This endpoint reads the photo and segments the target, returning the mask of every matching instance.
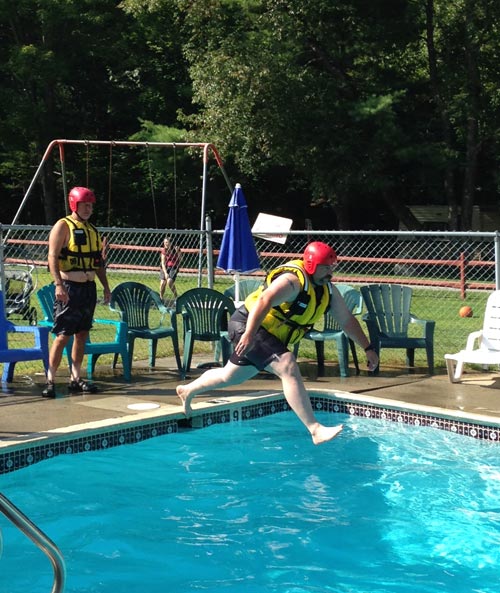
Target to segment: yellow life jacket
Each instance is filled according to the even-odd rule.
[[[59,258],[59,262],[60,270],[65,272],[74,271],[90,271],[98,269],[103,266],[102,251],[102,243],[100,235],[96,227],[89,222],[82,222],[75,219],[71,216],[68,216],[63,219],[69,228],[70,233],[68,245],[62,249]]]
[[[297,276],[301,284],[302,290],[294,301],[284,303],[271,309],[262,322],[262,326],[286,345],[297,343],[325,313],[329,306],[332,292],[331,283],[318,287],[314,286],[304,268],[303,260],[294,260],[282,266],[277,267],[268,274],[262,286],[248,296],[245,300],[246,310],[251,311],[260,295],[277,277],[284,273],[292,273]]]

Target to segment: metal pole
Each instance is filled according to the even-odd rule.
[[[212,232],[212,223],[211,218],[208,214],[205,219],[206,223],[206,233],[207,255],[207,265],[208,287],[213,289],[214,283],[214,272],[213,255]]]
[[[65,153],[63,144],[59,144],[59,152],[61,168],[61,172],[63,189],[63,194],[65,198],[64,203],[65,201],[65,210],[67,216],[69,213],[69,208],[68,201],[66,198],[68,195],[67,179],[65,165]]]
[[[495,282],[496,290],[500,290],[500,235],[498,231],[495,231],[494,242],[495,264]]]
[[[5,296],[5,272],[4,249],[3,226],[0,223],[0,279],[1,291]],[[5,297],[4,300],[4,308],[5,306]]]
[[[22,201],[15,215],[11,225],[15,225],[33,188],[42,170],[44,165],[55,145],[60,141],[54,139],[48,146],[45,152],[32,180]],[[6,240],[8,236],[9,230],[6,237]]]
[[[54,542],[43,532],[7,498],[2,494],[0,494],[0,511],[26,536],[34,542],[37,547],[48,557],[52,565],[54,574],[54,582],[50,593],[63,593],[65,585],[66,571],[64,559],[60,551]]]
[[[219,168],[221,171],[228,187],[231,195],[234,189],[228,176],[225,170],[221,159],[214,145],[210,144],[206,146],[208,151],[209,148],[212,152]]]
[[[203,165],[202,186],[201,203],[200,226],[200,240],[199,251],[198,274],[198,287],[202,287],[202,270],[203,248],[205,236],[205,226],[206,194],[206,187],[207,165],[208,158],[207,151],[207,146],[205,145],[203,153]]]
[[[214,145],[210,144],[205,144],[203,150],[203,166],[202,193],[200,231],[200,242],[198,280],[198,287],[201,287],[202,275],[202,267],[203,245],[205,235],[207,240],[208,287],[213,288],[213,257],[211,243],[212,238],[210,234],[212,229],[208,231],[204,223],[210,218],[206,216],[206,191],[207,177],[208,151],[211,150],[219,168],[223,175],[230,193],[232,194],[233,188],[229,178],[225,170],[221,159]],[[210,240],[210,248],[208,243]]]

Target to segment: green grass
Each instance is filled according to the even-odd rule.
[[[485,291],[470,292],[464,302],[458,292],[452,290],[413,288],[412,313],[423,319],[432,319],[436,321],[435,342],[435,365],[437,370],[444,368],[444,353],[454,352],[464,347],[468,334],[482,327],[482,315],[489,292]],[[146,284],[155,290],[159,291],[159,277],[157,273],[118,273],[111,271],[109,277],[111,288],[124,281],[138,281]],[[394,365],[401,366],[406,362],[404,350],[391,350],[383,350],[381,368]],[[95,318],[119,319],[119,315],[102,304],[102,289],[98,281],[98,303],[95,314]],[[197,286],[197,276],[179,276],[176,283],[179,294]],[[148,360],[148,343],[143,340],[136,340],[134,360]],[[300,348],[299,358],[304,359],[315,359],[315,348],[313,342],[303,341]],[[233,284],[233,278],[229,276],[216,276],[214,288],[222,292]],[[160,340],[158,347],[158,357],[171,357],[173,353],[170,340]],[[460,318],[457,311],[465,304],[470,305],[476,314],[471,318]],[[212,354],[210,344],[195,343],[195,352],[207,353],[209,361]],[[52,281],[47,271],[38,272],[38,288]],[[106,339],[105,328],[91,330],[93,342]],[[40,364],[36,363],[22,363],[24,372],[28,373],[40,371]],[[416,350],[416,365],[426,367],[425,350]],[[326,359],[336,359],[335,346],[326,344]],[[39,319],[43,318],[36,296],[32,295],[31,304],[37,308]],[[99,358],[99,365],[111,365],[111,355]],[[361,368],[364,367],[365,354],[362,350],[358,349]],[[11,345],[27,346],[31,344],[17,342],[22,336],[16,336]],[[14,323],[26,323],[13,318]],[[166,298],[172,297],[167,288]],[[360,319],[362,327],[366,330],[364,323]],[[418,327],[412,326],[412,333]]]

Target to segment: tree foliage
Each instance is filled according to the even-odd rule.
[[[0,180],[3,195],[2,220],[12,218],[46,146],[53,138],[128,139],[172,138],[213,142],[244,185],[254,207],[298,218],[313,218],[315,226],[334,228],[393,228],[402,222],[409,228],[420,228],[409,207],[418,204],[441,204],[449,209],[450,229],[471,229],[473,207],[498,208],[499,46],[500,4],[495,0],[308,0],[71,0],[20,0],[16,3],[0,0]],[[90,151],[70,156],[70,183],[92,182],[100,195],[118,195],[110,201],[115,224],[168,226],[174,216],[169,195],[175,163],[183,185],[183,218],[175,223],[181,227],[198,226],[196,190],[200,174],[187,155],[142,154],[100,154]],[[24,217],[31,222],[54,221],[62,209],[60,165],[50,159]],[[150,212],[135,206],[155,187],[158,208],[153,221]],[[213,205],[216,218],[225,212],[228,194],[219,191]]]

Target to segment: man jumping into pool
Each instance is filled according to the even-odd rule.
[[[261,287],[247,297],[244,303],[231,317],[229,324],[229,337],[234,346],[234,351],[224,368],[210,369],[190,383],[177,386],[177,393],[183,403],[185,415],[189,417],[192,411],[191,402],[195,396],[211,390],[241,384],[263,370],[273,373],[281,379],[283,392],[287,402],[310,433],[314,444],[320,444],[333,439],[341,432],[343,425],[325,426],[317,421],[297,363],[293,354],[287,347],[300,341],[329,308],[346,334],[366,351],[369,371],[375,370],[378,365],[378,357],[356,318],[349,310],[338,290],[331,282],[332,273],[337,261],[337,255],[333,248],[322,242],[312,242],[306,247],[302,259],[294,260],[271,271],[267,276]]]

